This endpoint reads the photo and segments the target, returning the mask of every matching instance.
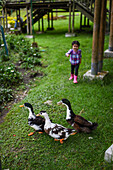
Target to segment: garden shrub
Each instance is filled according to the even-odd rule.
[[[40,59],[41,57],[40,52],[38,48],[33,48],[28,40],[22,35],[17,36],[14,34],[9,34],[11,35],[6,35],[6,41],[8,45],[9,55],[9,56],[6,55],[4,46],[1,48],[0,53],[0,63],[3,63],[1,64],[0,65],[0,80],[1,84],[0,93],[1,97],[0,98],[0,104],[2,104],[5,102],[10,101],[13,97],[13,93],[12,88],[14,88],[19,85],[22,81],[22,77],[20,73],[17,70],[16,66],[12,62],[12,60],[10,61],[12,55],[18,56],[13,62],[17,62],[17,58],[18,58],[18,62],[21,68],[28,69],[34,68],[34,66],[39,65],[41,65]]]
[[[0,58],[1,62],[4,62],[9,60],[9,57],[6,53],[4,48],[3,47],[0,51]]]
[[[13,97],[12,93],[12,89],[2,88],[0,88],[0,105],[5,102],[8,101],[10,101]]]
[[[8,88],[12,86],[17,85],[21,79],[21,75],[16,69],[14,65],[15,64],[11,64],[8,66],[0,66],[0,81],[2,86],[7,88],[8,86]]]

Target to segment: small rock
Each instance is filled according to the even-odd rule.
[[[52,105],[52,101],[50,100],[46,100],[48,101],[44,102],[44,104]]]

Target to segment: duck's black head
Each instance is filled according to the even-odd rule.
[[[32,113],[33,111],[33,106],[29,103],[25,103],[22,105],[19,106],[21,107],[25,107],[29,109],[31,109]]]
[[[70,105],[70,101],[67,99],[62,99],[62,102],[67,105],[69,106]]]
[[[33,109],[32,105],[29,103],[24,103],[24,106],[28,108]]]
[[[71,105],[69,100],[64,98],[65,99],[63,99],[57,103],[58,105],[62,104],[68,106],[70,109]]]

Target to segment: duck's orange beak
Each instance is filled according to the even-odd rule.
[[[19,107],[24,107],[24,105],[20,105]]]
[[[38,116],[40,116],[40,114],[35,115]]]

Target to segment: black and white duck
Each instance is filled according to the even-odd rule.
[[[45,119],[40,116],[36,115],[35,114],[33,110],[33,106],[29,103],[25,103],[22,105],[19,106],[22,107],[26,107],[29,111],[28,122],[29,126],[30,126],[35,129],[35,131],[30,133],[30,134],[27,135],[29,136],[33,135],[37,130],[39,133],[43,133],[44,131],[44,129]]]
[[[71,104],[69,100],[67,99],[63,99],[60,101],[56,103],[59,105],[61,104],[66,106],[67,107],[67,111],[66,120],[69,124],[71,124],[72,127],[78,132],[91,133],[91,131],[97,128],[98,124],[96,122],[92,123],[92,122],[87,120],[81,116],[79,115],[75,115],[71,107]]]
[[[70,129],[66,128],[63,126],[59,124],[53,123],[51,122],[47,113],[45,112],[47,111],[41,111],[39,114],[39,115],[44,116],[45,120],[45,123],[44,128],[45,132],[50,136],[54,138],[55,142],[56,141],[60,140],[61,145],[63,142],[63,140],[65,140],[71,135],[75,135],[76,133],[75,129]]]

